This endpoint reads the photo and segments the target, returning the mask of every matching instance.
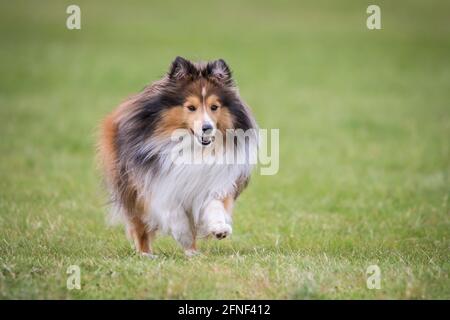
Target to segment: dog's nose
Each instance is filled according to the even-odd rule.
[[[213,129],[212,125],[210,123],[206,123],[202,125],[202,131],[203,133],[207,133]]]

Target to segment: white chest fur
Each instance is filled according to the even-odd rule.
[[[157,229],[165,233],[173,233],[173,229],[177,227],[181,223],[186,223],[186,216],[191,224],[195,227],[201,223],[205,208],[211,200],[217,199],[221,199],[233,193],[236,187],[236,181],[241,177],[249,177],[252,168],[252,164],[240,164],[218,163],[211,158],[206,160],[201,163],[177,163],[169,155],[160,157],[159,171],[148,178],[147,190],[146,194],[150,195],[150,210],[147,221],[150,227]]]

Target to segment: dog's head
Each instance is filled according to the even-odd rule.
[[[194,63],[178,56],[173,62],[166,77],[166,83],[162,89],[162,95],[167,97],[166,101],[176,101],[172,106],[164,111],[161,120],[160,129],[169,134],[177,129],[187,129],[202,146],[211,145],[218,129],[225,135],[226,129],[241,129],[246,130],[252,128],[252,121],[247,109],[240,99],[229,68],[225,61],[221,59],[209,62]]]

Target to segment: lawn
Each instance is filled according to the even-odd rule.
[[[450,161],[450,1],[376,1],[381,8],[382,30],[366,29],[367,7],[372,1],[202,1],[118,1],[0,1],[0,299],[43,298],[82,299],[111,298],[152,299],[245,299],[450,299],[450,233],[449,184]],[[149,261],[135,254],[120,227],[108,227],[105,220],[107,198],[94,161],[97,122],[125,98],[163,75],[177,54],[194,60],[224,58],[231,66],[243,97],[253,109],[261,128],[280,128],[280,171],[274,176],[262,176],[257,169],[248,188],[240,197],[235,211],[233,237],[224,241],[201,241],[202,256],[187,260],[172,239],[162,237],[155,243],[159,259]],[[66,29],[66,6],[75,3],[81,7],[81,30]],[[377,264],[381,271],[381,289],[369,290],[366,285],[366,268]],[[68,266],[79,265],[81,272],[81,290],[66,289]]]

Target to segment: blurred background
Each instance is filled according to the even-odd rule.
[[[0,298],[266,298],[270,299],[337,298],[450,298],[449,264],[450,234],[449,189],[450,83],[450,1],[212,1],[0,1]],[[136,257],[120,228],[108,228],[105,223],[106,200],[94,162],[96,129],[100,120],[124,99],[164,75],[176,55],[195,60],[225,59],[232,68],[243,99],[252,107],[261,128],[280,128],[280,172],[274,176],[260,176],[256,170],[252,182],[237,203],[232,240],[201,243],[205,257],[186,261],[172,239],[160,239],[155,246],[162,258],[153,262]],[[382,269],[382,289],[370,291],[366,285],[366,267],[376,264]],[[68,265],[79,265],[82,271],[82,289],[69,291],[66,287]],[[367,6],[374,3],[380,6],[382,30],[370,30],[366,28]],[[76,3],[81,9],[81,30],[66,29],[66,7]]]

